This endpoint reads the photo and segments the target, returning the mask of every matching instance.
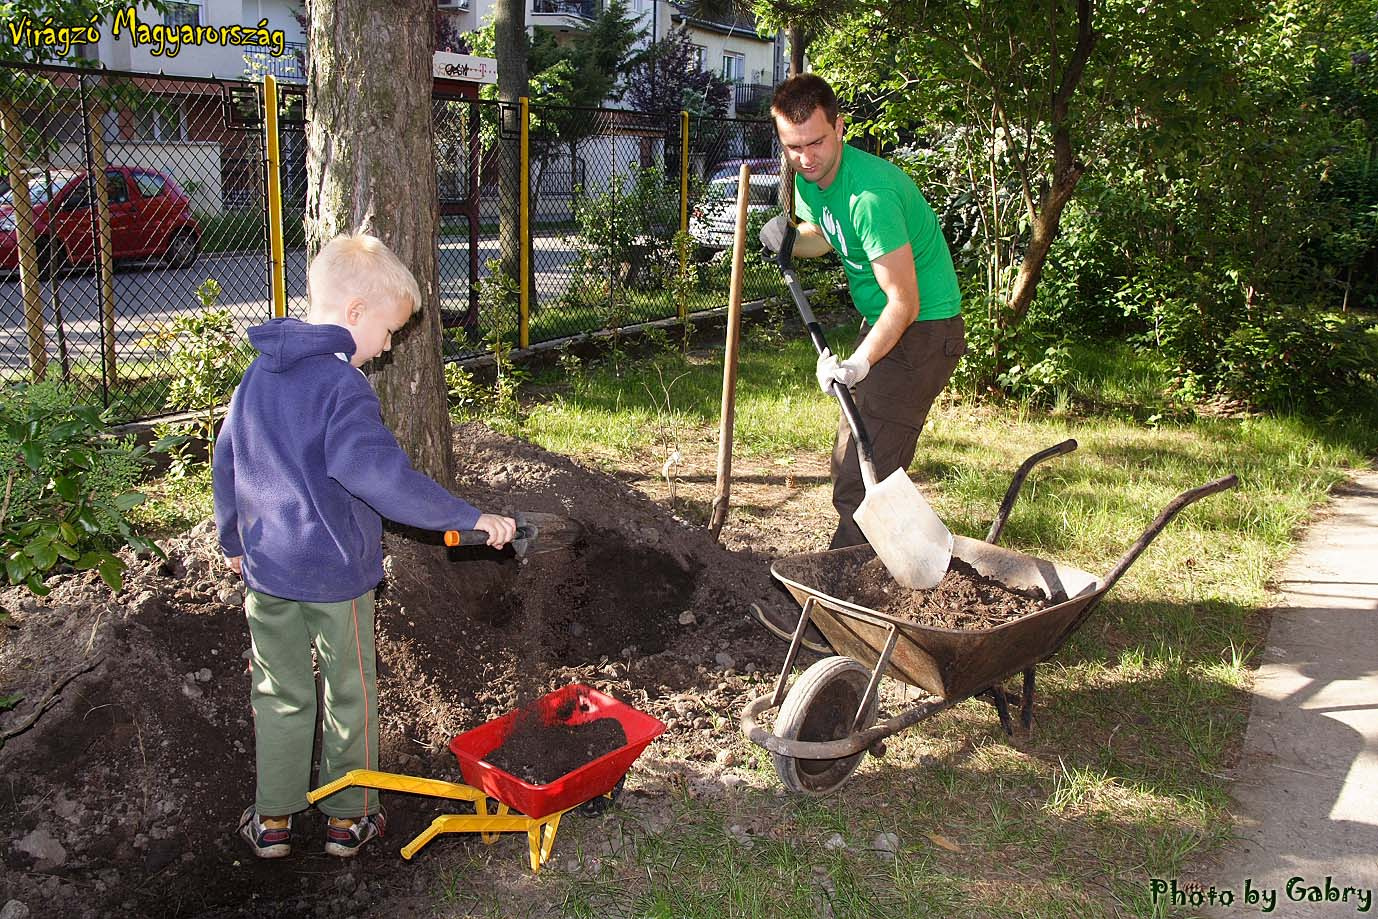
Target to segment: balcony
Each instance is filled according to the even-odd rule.
[[[531,0],[531,12],[529,24],[564,31],[575,31],[585,29],[598,17],[600,5],[599,0]]]
[[[281,56],[274,56],[268,46],[246,46],[244,51],[245,75],[246,79],[260,79],[266,74],[271,74],[277,79],[287,81],[305,81],[305,65],[306,43],[286,42]]]
[[[738,116],[764,116],[774,92],[774,86],[769,84],[739,82],[734,84],[733,88],[734,98],[734,110]]]

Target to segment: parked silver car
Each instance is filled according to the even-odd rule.
[[[715,249],[728,248],[732,245],[736,218],[739,177],[735,173],[715,178],[708,182],[703,194],[691,212],[689,223],[689,233],[700,246]],[[779,186],[780,178],[778,174],[754,174],[749,177],[748,213],[779,210]]]

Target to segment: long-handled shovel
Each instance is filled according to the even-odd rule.
[[[871,442],[849,389],[843,384],[834,380],[831,389],[841,406],[854,438],[866,495],[852,516],[891,575],[897,582],[911,589],[927,589],[936,586],[948,569],[954,544],[952,535],[903,470],[898,468],[883,481],[877,483]],[[827,349],[826,341],[792,265],[792,251],[798,232],[790,226],[777,257],[781,271],[815,347],[820,355]]]

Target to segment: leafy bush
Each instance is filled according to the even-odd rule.
[[[209,277],[195,292],[202,308],[199,312],[182,314],[162,325],[144,341],[147,345],[163,350],[174,373],[166,398],[166,405],[172,409],[192,411],[198,415],[202,434],[208,446],[212,444],[217,410],[227,403],[252,357],[252,350],[239,335],[234,319],[229,310],[214,308],[221,293],[220,284]]]
[[[1372,404],[1378,396],[1378,340],[1373,333],[1374,321],[1312,313],[1294,309],[1269,313],[1256,323],[1241,325],[1223,340],[1220,350],[1218,388],[1260,408],[1299,409],[1323,414]]]
[[[1025,321],[1015,330],[1000,330],[993,320],[994,311],[981,299],[964,295],[963,310],[967,351],[954,373],[952,385],[970,392],[982,393],[991,389],[1041,405],[1051,404],[1066,381],[1072,367],[1067,331],[1056,326],[1049,297],[1037,300]]]
[[[5,388],[0,411],[0,474],[3,478],[3,492],[0,496],[0,554],[3,558],[6,583],[27,586],[34,594],[45,595],[47,577],[64,562],[78,569],[95,569],[112,589],[119,590],[124,563],[112,553],[121,543],[142,551],[158,552],[156,545],[133,530],[127,513],[145,499],[132,488],[143,466],[146,452],[130,439],[109,436],[105,419],[95,407],[74,404],[63,387],[46,383],[33,386],[18,384]]]
[[[597,195],[586,195],[582,187],[576,189],[575,218],[579,233],[575,243],[584,273],[600,280],[608,294],[619,288],[646,290],[666,285],[679,267],[672,238],[679,219],[679,184],[668,179],[660,165],[643,168],[631,165],[625,184],[615,176],[607,191]]]

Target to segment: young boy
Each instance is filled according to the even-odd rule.
[[[245,606],[251,637],[251,699],[255,724],[257,788],[255,802],[242,816],[238,832],[261,858],[277,858],[289,854],[291,814],[306,808],[317,713],[311,647],[314,643],[323,689],[324,710],[319,784],[325,784],[356,768],[377,769],[378,731],[374,633],[374,588],[382,578],[382,516],[425,530],[480,529],[489,533],[488,545],[500,548],[516,535],[513,519],[481,512],[416,470],[381,418],[379,401],[359,367],[390,348],[391,338],[419,307],[420,291],[410,272],[382,242],[370,235],[339,236],[323,248],[308,268],[309,311],[306,320],[276,319],[249,329],[249,340],[259,352],[235,393],[214,450],[213,487],[218,535],[229,565],[247,584]],[[352,787],[319,802],[329,819],[325,851],[347,858],[386,827],[376,792]]]

